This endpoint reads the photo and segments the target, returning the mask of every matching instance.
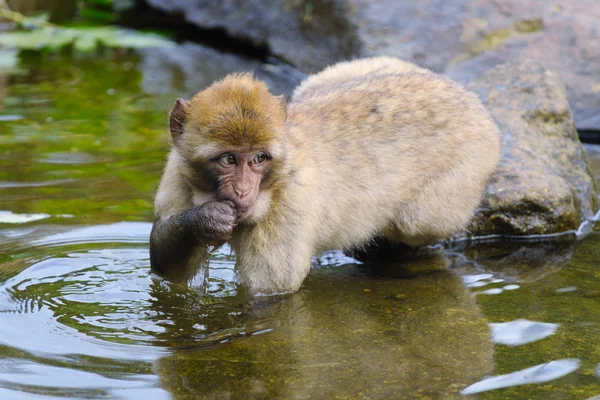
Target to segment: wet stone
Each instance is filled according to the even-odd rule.
[[[549,234],[577,230],[582,222],[592,219],[598,209],[598,197],[595,180],[592,174],[586,153],[578,138],[563,85],[557,75],[534,61],[502,64],[469,84],[468,88],[476,92],[488,107],[502,131],[502,154],[499,167],[487,186],[481,206],[468,229],[471,235],[478,236],[499,234],[516,235]]]

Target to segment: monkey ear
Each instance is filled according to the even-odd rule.
[[[186,111],[190,103],[188,100],[182,99],[178,99],[175,104],[170,114],[169,120],[170,134],[175,142],[183,133],[183,126],[186,120]]]

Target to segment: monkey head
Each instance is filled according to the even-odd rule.
[[[286,167],[285,130],[286,108],[284,99],[271,94],[265,84],[248,74],[234,74],[227,77],[195,95],[190,101],[179,99],[170,114],[171,147],[181,159],[181,172],[190,186],[194,203],[200,205],[209,201],[227,200],[234,203],[238,214],[238,221],[251,223],[260,220],[268,211],[277,186],[282,183]]]

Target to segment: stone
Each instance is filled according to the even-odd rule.
[[[573,2],[569,0],[548,1],[538,0],[531,1],[504,0],[496,2],[489,2],[488,8],[497,8],[499,12],[493,12],[490,20],[474,19],[470,18],[463,21],[463,26],[478,25],[471,29],[476,32],[468,36],[463,30],[463,45],[461,50],[448,65],[444,73],[461,82],[467,82],[493,67],[507,61],[529,59],[536,60],[557,73],[566,86],[569,102],[573,111],[573,116],[578,129],[600,131],[600,47],[600,10],[594,0]]]
[[[488,185],[481,206],[468,229],[469,236],[550,234],[576,230],[583,222],[593,219],[598,207],[598,195],[586,153],[578,138],[564,88],[557,74],[532,61],[506,63],[492,69],[468,85],[469,89],[477,93],[487,106],[502,131],[502,157],[498,168]]]
[[[260,48],[305,72],[315,72],[338,60],[384,54],[402,58],[464,82],[472,80],[491,68],[507,61],[529,58],[537,60],[558,73],[565,84],[578,129],[600,131],[600,10],[596,0],[556,0],[551,2],[543,0],[452,0],[402,0],[396,1],[374,0],[226,0],[222,1],[200,0],[136,0],[143,5],[134,15],[137,19],[153,10],[172,17],[179,16],[184,21],[203,30],[205,39],[221,35],[251,47]]]
[[[295,0],[227,0],[223,1],[201,0],[192,1],[184,0],[141,0],[153,8],[170,15],[181,15],[184,21],[195,26],[214,34],[215,30],[223,32],[230,38],[256,48],[267,48],[269,53],[306,71],[314,72],[329,64],[339,60],[350,58],[358,53],[355,31],[347,17],[350,11],[345,2],[334,0],[299,1]]]
[[[142,86],[146,92],[156,95],[171,95],[177,92],[189,97],[230,73],[248,71],[266,82],[272,92],[277,95],[290,95],[294,88],[304,79],[306,75],[285,64],[277,63],[267,63],[240,55],[218,51],[212,48],[190,42],[185,42],[177,46],[160,48],[138,49],[141,58],[140,69],[142,73]]]

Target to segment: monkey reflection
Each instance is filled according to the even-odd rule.
[[[364,274],[365,270],[355,265],[313,270],[301,292],[273,300],[269,298],[253,299],[254,305],[244,311],[245,317],[231,324],[244,332],[225,338],[217,333],[211,345],[204,338],[198,346],[191,340],[182,348],[181,343],[174,343],[174,355],[158,360],[156,368],[161,377],[161,385],[172,393],[175,399],[200,398],[383,398],[459,398],[458,392],[490,371],[492,367],[492,347],[486,322],[480,314],[474,299],[458,278],[447,271],[445,259],[440,258],[422,261],[414,260],[408,265],[391,265],[380,270],[378,278]],[[400,279],[384,273],[407,269],[415,271],[410,279]],[[174,321],[173,330],[164,335],[177,333],[182,327],[181,321]],[[171,317],[176,320],[182,313],[175,313]]]

